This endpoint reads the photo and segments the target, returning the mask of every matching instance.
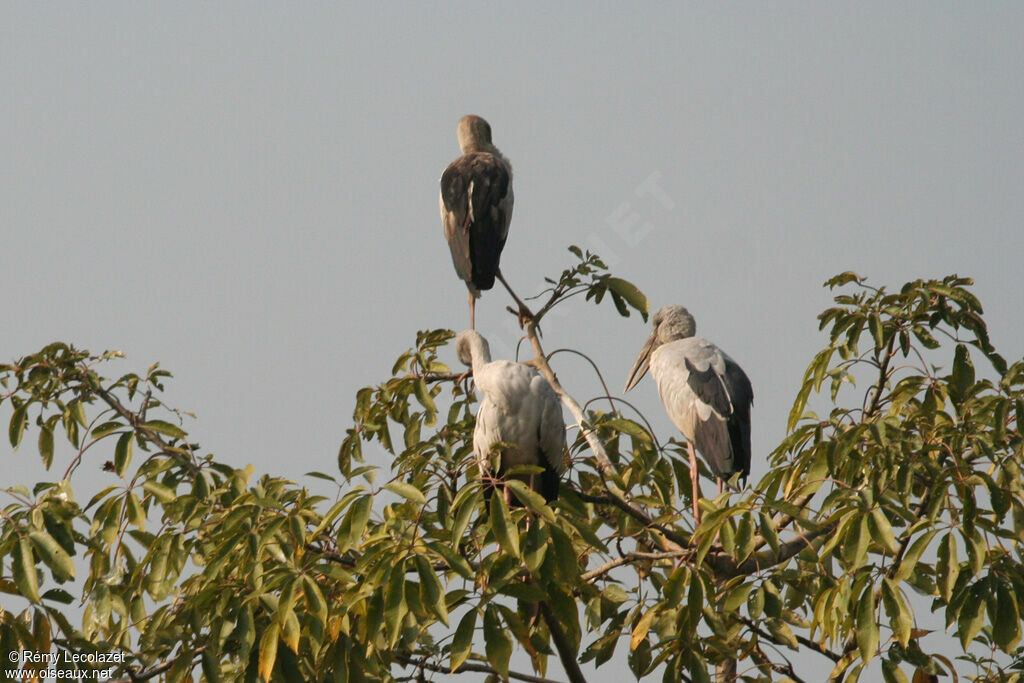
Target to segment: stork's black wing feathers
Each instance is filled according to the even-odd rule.
[[[722,415],[728,415],[731,409],[729,396],[721,379],[711,363],[705,370],[698,370],[690,358],[686,358],[686,368],[688,372],[687,381],[688,386],[701,401],[709,405],[717,412]]]
[[[450,247],[455,268],[460,277],[478,290],[486,290],[493,287],[507,233],[510,209],[505,200],[509,193],[510,175],[507,168],[493,154],[474,153],[461,156],[450,164],[441,177],[441,197],[445,212],[445,233]]]
[[[726,355],[725,383],[731,395],[733,407],[733,412],[727,421],[734,457],[734,471],[741,471],[745,479],[749,474],[751,458],[751,430],[750,411],[753,401],[753,390],[749,379],[741,367]]]
[[[749,475],[751,454],[750,437],[750,408],[753,398],[752,388],[749,380],[741,368],[730,358],[723,354],[725,362],[725,374],[719,374],[711,363],[705,370],[698,370],[690,359],[686,359],[686,367],[688,371],[687,384],[699,400],[713,408],[716,414],[704,421],[697,418],[694,422],[694,445],[705,457],[716,476],[727,478],[738,471],[745,477]]]

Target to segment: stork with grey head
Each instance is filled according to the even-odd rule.
[[[686,438],[690,461],[694,513],[698,524],[700,517],[698,502],[700,495],[695,447],[701,453],[717,480],[720,494],[725,482],[738,472],[744,480],[749,474],[751,457],[750,412],[753,401],[753,390],[749,379],[743,370],[733,359],[711,342],[695,336],[696,326],[694,318],[683,306],[665,306],[656,311],[652,319],[653,330],[630,371],[625,390],[631,390],[650,369],[668,416]]]

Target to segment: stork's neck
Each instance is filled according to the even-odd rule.
[[[483,366],[491,362],[489,347],[486,341],[479,334],[473,334],[468,338],[474,376],[479,376]]]
[[[480,153],[484,153],[491,154],[504,160],[504,158],[499,149],[492,143],[485,141],[472,138],[461,141],[460,147],[463,154]]]

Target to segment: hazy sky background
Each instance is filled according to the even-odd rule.
[[[803,369],[824,340],[815,317],[832,299],[819,285],[836,271],[856,270],[878,285],[956,273],[975,277],[994,344],[1010,360],[1024,354],[1024,170],[1024,3],[851,3],[564,5],[415,4],[92,3],[0,3],[0,274],[0,359],[11,360],[59,339],[94,350],[122,349],[129,357],[108,372],[142,371],[155,360],[173,372],[169,402],[198,416],[185,427],[221,460],[300,480],[308,470],[331,471],[360,386],[381,381],[419,329],[468,326],[465,286],[454,274],[437,210],[438,177],[458,152],[454,126],[464,113],[482,114],[514,167],[516,204],[502,269],[521,294],[534,293],[572,262],[568,244],[592,248],[647,293],[653,306],[684,303],[698,319],[698,333],[718,343],[744,367],[755,385],[753,480],[766,473],[765,455],[780,439]],[[548,350],[568,345],[591,353],[617,391],[649,329],[637,317],[621,319],[611,306],[579,305],[543,326]],[[516,338],[502,291],[494,289],[477,304],[478,326],[497,356],[507,356]],[[631,394],[664,440],[675,433],[649,379]],[[597,388],[582,363],[563,355],[555,365],[566,388],[585,401]],[[35,478],[33,448],[12,454],[0,446],[5,471]],[[79,483],[111,484],[95,462]]]

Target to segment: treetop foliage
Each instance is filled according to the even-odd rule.
[[[555,375],[536,328],[548,311],[577,295],[647,318],[648,300],[633,284],[611,276],[598,256],[573,248],[576,261],[540,293],[536,319],[525,328],[535,366],[551,383],[576,422],[559,500],[550,504],[517,480],[508,483],[524,506],[508,508],[502,495],[485,499],[472,446],[475,398],[471,383],[438,359],[454,334],[447,329],[418,332],[414,347],[398,356],[389,379],[358,391],[353,419],[338,452],[338,475],[313,474],[332,483],[333,497],[320,496],[289,479],[228,464],[204,452],[160,396],[169,374],[158,366],[109,380],[101,374],[114,352],[95,355],[59,342],[0,368],[0,399],[11,413],[7,436],[20,457],[34,450],[59,480],[3,488],[0,588],[11,608],[0,610],[0,642],[5,650],[126,653],[113,674],[123,680],[392,681],[481,671],[498,679],[546,680],[553,655],[571,681],[585,680],[578,664],[624,658],[637,677],[656,675],[667,681],[745,680],[854,680],[919,681],[935,675],[1017,681],[1024,672],[1021,625],[1024,608],[1024,493],[1021,421],[1024,416],[1024,361],[1009,363],[995,351],[967,278],[915,281],[889,292],[850,272],[829,279],[836,303],[818,318],[827,344],[810,362],[767,475],[743,490],[701,500],[701,523],[694,524],[686,446],[665,433],[656,438],[645,419],[611,396],[580,402],[570,393],[574,379]],[[75,498],[74,475],[83,463],[107,469],[112,483],[83,503]],[[516,671],[509,658],[516,647],[527,655],[534,672]]]

